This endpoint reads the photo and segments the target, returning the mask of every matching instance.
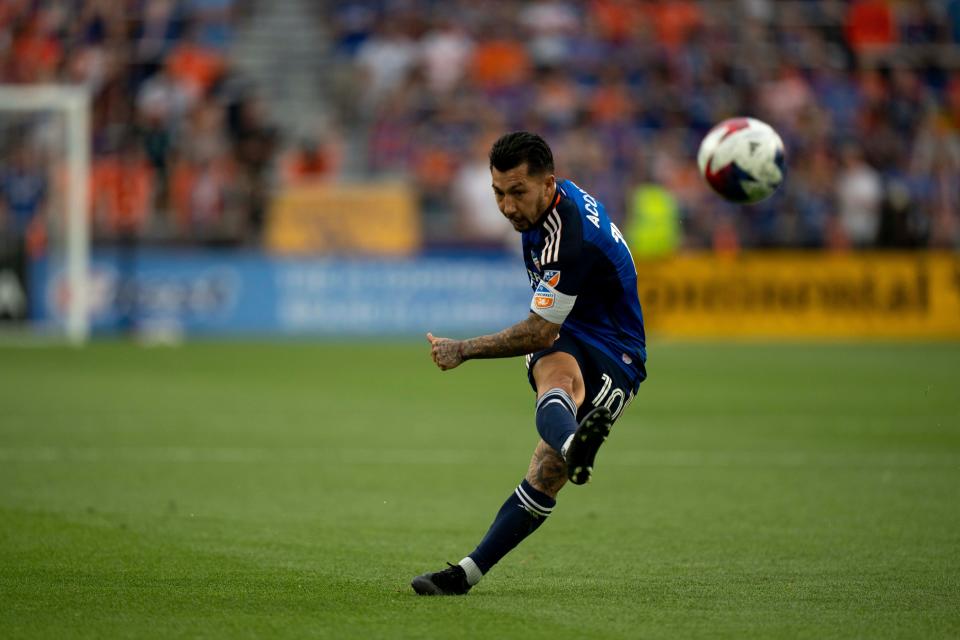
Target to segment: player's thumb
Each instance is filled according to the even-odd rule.
[[[435,340],[435,339],[431,332],[428,332],[426,335],[427,340],[432,344]]]

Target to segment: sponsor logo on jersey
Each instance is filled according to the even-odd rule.
[[[560,279],[561,272],[557,270],[546,270],[543,276],[543,281],[547,283],[550,286],[555,288],[558,284]]]

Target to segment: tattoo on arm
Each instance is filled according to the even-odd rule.
[[[545,442],[541,440],[536,449],[531,460],[526,479],[534,488],[555,498],[561,488],[567,481],[567,470],[566,465],[560,454]]]
[[[464,359],[509,357],[528,354],[545,348],[553,344],[558,334],[560,325],[554,324],[531,312],[526,319],[503,330],[498,333],[469,339],[462,342],[462,353]]]

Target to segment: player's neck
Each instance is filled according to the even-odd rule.
[[[558,190],[558,185],[555,183],[553,188],[549,196],[546,201],[546,205],[538,216],[536,223],[538,225],[542,223],[546,216],[557,204],[559,191]]]

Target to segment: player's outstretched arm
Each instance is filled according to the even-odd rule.
[[[526,319],[494,334],[462,340],[435,337],[429,332],[426,337],[431,344],[431,354],[434,361],[441,370],[454,369],[467,359],[477,359],[511,357],[529,354],[550,347],[558,336],[560,325],[549,322],[532,311]]]

